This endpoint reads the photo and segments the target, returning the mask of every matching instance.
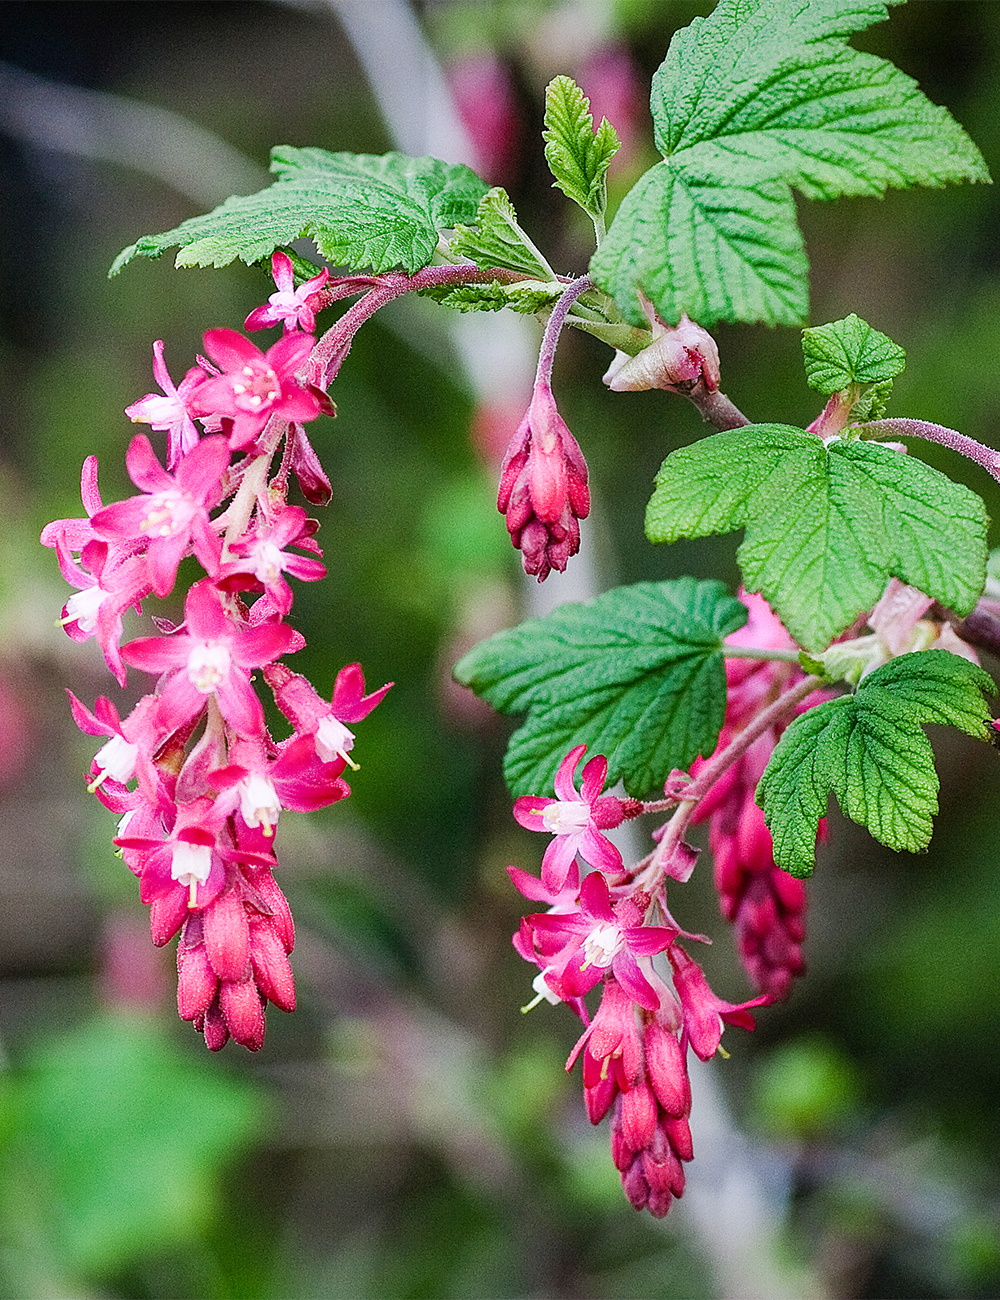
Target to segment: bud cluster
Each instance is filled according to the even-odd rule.
[[[115,842],[150,908],[152,942],[161,946],[178,934],[178,1009],[217,1051],[231,1038],[256,1051],[263,1042],[265,1005],[292,1010],[296,996],[288,956],[295,940],[291,913],[273,874],[275,830],[282,810],[311,811],[345,798],[354,726],[381,701],[389,685],[367,695],[358,664],[340,670],[329,702],[279,660],[306,644],[301,634],[286,622],[294,597],[285,575],[312,582],[326,576],[313,518],[287,498],[292,475],[310,503],[326,502],[331,490],[303,426],[332,407],[323,388],[311,383],[315,311],[331,300],[326,271],[294,290],[291,261],[279,251],[271,264],[278,292],[246,320],[248,329],[283,323],[284,336],[264,353],[233,329],[211,329],[204,337],[205,354],[176,386],[165,368],[162,341],[154,344],[154,374],[163,394],[149,394],[126,409],[131,419],[167,433],[165,466],[144,434],[133,437],[125,461],[137,495],[105,506],[98,490],[96,457],[85,461],[82,479],[84,517],[50,522],[40,540],[55,549],[63,576],[77,591],[65,604],[61,624],[74,640],[96,639],[110,670],[124,688],[128,666],[156,676],[156,683],[124,719],[111,701],[101,696],[92,710],[71,694],[73,718],[84,733],[106,738],[91,764],[88,789],[121,818]],[[186,592],[182,624],[154,619],[161,634],[123,642],[124,614],[151,596],[168,597],[175,589],[179,563],[192,555],[204,573]],[[281,740],[271,735],[251,674],[259,668],[292,732]]]

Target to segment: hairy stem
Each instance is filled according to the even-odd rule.
[[[553,307],[545,329],[539,354],[535,384],[551,385],[551,377],[558,338],[570,309],[576,299],[593,286],[589,276],[585,275],[573,281],[568,285]]]
[[[758,737],[795,710],[798,704],[823,684],[823,678],[808,676],[786,690],[735,736],[727,746],[713,755],[680,795],[677,806],[649,863],[639,881],[640,887],[654,893],[661,884],[671,857],[682,837],[698,804],[727,769],[742,756]]]
[[[959,453],[982,467],[996,480],[1000,482],[1000,452],[952,429],[933,423],[910,418],[891,418],[858,425],[860,437],[878,439],[890,439],[904,437],[917,437],[939,444]]]

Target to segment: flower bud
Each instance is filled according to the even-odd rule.
[[[604,377],[604,383],[616,392],[658,389],[687,394],[700,379],[709,392],[717,391],[720,381],[720,361],[716,342],[708,332],[684,315],[676,327],[668,326],[652,314],[653,342],[632,358],[619,351]]]

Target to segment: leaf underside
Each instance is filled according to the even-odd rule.
[[[642,177],[625,198],[591,266],[591,274],[633,325],[644,323],[636,291],[642,290],[667,322],[676,323],[684,312],[706,327],[718,320],[800,324],[808,310],[807,263],[791,191],[816,199],[882,195],[886,189],[990,178],[980,153],[947,111],[928,100],[913,80],[885,60],[847,47],[848,36],[888,17],[882,0],[721,0],[712,13],[676,33],[653,81],[651,100],[657,146],[665,158]]]
[[[647,511],[646,532],[653,543],[746,529],[737,557],[747,590],[763,594],[801,646],[815,654],[877,602],[890,576],[917,587],[960,615],[971,611],[985,582],[987,517],[980,497],[919,460],[874,442],[832,440],[826,444],[816,436],[791,426],[766,423],[718,433],[670,454],[661,466]]]
[[[989,675],[963,658],[941,650],[929,650],[893,659],[863,680],[855,695],[830,700],[796,718],[781,738],[758,785],[756,798],[771,832],[776,864],[796,876],[808,876],[813,868],[817,827],[833,792],[843,812],[889,848],[916,852],[928,846],[937,805],[938,783],[931,746],[921,727],[927,723],[951,724],[980,739],[986,739],[989,712],[982,695],[996,692]]]
[[[727,593],[722,583],[685,578],[670,582],[638,584],[610,591],[587,604],[564,604],[545,617],[497,634],[475,647],[455,668],[455,677],[504,713],[528,712],[526,721],[511,739],[504,770],[512,794],[538,794],[551,788],[555,772],[568,751],[579,743],[609,759],[609,783],[622,779],[628,792],[639,797],[662,785],[672,768],[689,766],[696,756],[713,751],[724,719],[726,691],[722,640],[746,621],[747,607]]]
[[[382,273],[400,267],[410,275],[432,261],[440,231],[476,219],[478,205],[488,187],[467,167],[427,157],[413,158],[397,153],[374,156],[283,146],[272,150],[271,168],[276,182],[254,195],[232,197],[211,213],[192,218],[164,234],[144,237],[118,255],[111,269],[112,276],[136,256],[156,258],[167,249],[178,245],[177,266],[224,266],[238,258],[250,265],[268,256],[277,248],[301,237],[313,238],[322,256],[339,266]]]

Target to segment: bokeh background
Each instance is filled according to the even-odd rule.
[[[929,854],[896,857],[836,817],[811,890],[809,973],[786,1004],[762,1012],[756,1034],[728,1033],[729,1058],[697,1072],[690,1193],[661,1224],[633,1213],[563,1061],[577,1031],[570,1014],[545,1005],[522,1018],[531,975],[508,945],[520,911],[505,865],[538,866],[540,844],[514,824],[498,770],[509,728],[449,683],[449,668],[463,648],[540,604],[623,582],[691,574],[736,580],[733,537],[654,549],[642,538],[642,511],[661,457],[702,431],[696,412],[668,394],[610,394],[599,382],[609,354],[581,335],[566,340],[556,368],[557,397],[589,460],[597,503],[578,577],[528,590],[497,514],[490,463],[521,412],[537,329],[455,318],[427,301],[395,303],[362,331],[335,387],[339,414],[314,437],[335,489],[320,530],[330,577],[298,594],[295,615],[310,645],[295,661],[323,691],[342,664],[360,659],[370,684],[397,684],[359,731],[353,798],[311,818],[283,817],[277,846],[298,929],[296,1014],[269,1013],[266,1046],[255,1058],[231,1044],[218,1058],[174,1015],[172,953],[153,951],[133,879],[111,852],[112,819],[83,789],[93,743],[72,728],[63,686],[89,701],[113,686],[92,643],[78,647],[53,625],[67,592],[37,533],[49,518],[79,514],[79,464],[97,451],[106,501],[127,495],[125,406],[151,389],[151,340],[162,337],[175,379],[190,365],[206,327],[238,325],[270,290],[260,269],[174,270],[169,257],[105,278],[120,247],[263,183],[270,145],[453,152],[511,191],[523,223],[560,271],[584,269],[589,226],[549,184],[539,141],[544,84],[559,71],[574,74],[626,143],[611,177],[612,202],[653,159],[647,86],[674,30],[712,6],[668,0],[342,0],[336,3],[6,3],[0,6],[0,510],[0,1293],[13,1297],[463,1297],[977,1297],[1000,1291],[1000,959],[1000,832],[997,754],[942,732],[942,814]],[[855,311],[908,349],[891,411],[941,421],[997,446],[1000,399],[1000,203],[980,187],[800,206],[813,266],[813,324]],[[1000,6],[985,0],[914,0],[855,43],[893,59],[960,119],[1000,174]],[[805,423],[815,414],[795,330],[719,327],[725,389],[752,418]],[[703,868],[672,896],[681,923],[717,936],[706,965],[722,997],[749,997]],[[931,446],[913,449],[984,494],[997,515],[997,485]]]

